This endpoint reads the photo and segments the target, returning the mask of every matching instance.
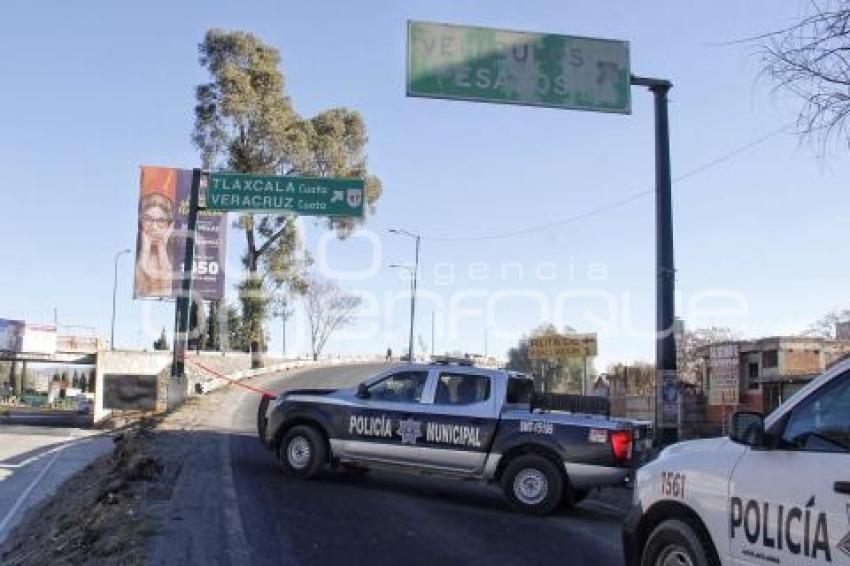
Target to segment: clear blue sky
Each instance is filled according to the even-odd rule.
[[[404,89],[406,19],[415,19],[629,40],[634,73],[671,79],[672,170],[677,177],[766,135],[793,120],[796,101],[771,95],[771,84],[758,79],[759,65],[754,46],[729,42],[788,25],[798,17],[806,2],[759,1],[718,3],[598,1],[384,1],[364,2],[4,2],[0,12],[0,155],[5,183],[0,231],[0,317],[50,322],[57,307],[60,323],[91,326],[108,338],[114,251],[134,246],[139,164],[196,166],[199,158],[190,141],[194,86],[207,78],[197,62],[197,44],[210,26],[249,30],[280,49],[288,92],[301,115],[310,116],[333,105],[359,109],[369,126],[369,167],[384,181],[385,193],[368,224],[381,243],[380,265],[412,259],[411,242],[385,233],[396,225],[428,236],[465,237],[508,232],[573,217],[653,187],[652,97],[641,89],[633,92],[633,115],[627,116],[405,98]],[[690,326],[714,324],[733,327],[746,335],[795,332],[846,299],[850,267],[844,242],[850,167],[846,150],[823,158],[792,135],[777,135],[737,156],[673,185],[679,310]],[[447,335],[448,321],[439,319],[438,349],[482,351],[486,321],[477,311],[494,302],[489,352],[504,353],[514,337],[543,322],[530,298],[505,299],[507,292],[537,293],[553,308],[560,293],[592,291],[599,297],[568,299],[558,318],[584,331],[601,330],[599,370],[614,360],[653,359],[654,295],[654,200],[648,195],[594,216],[519,237],[487,241],[423,240],[421,289],[445,301],[443,315],[459,318],[456,336]],[[408,315],[403,297],[391,311],[383,305],[387,295],[407,289],[398,273],[383,266],[372,277],[343,284],[380,300],[352,331],[374,330],[368,338],[339,335],[327,347],[335,353],[405,347]],[[161,327],[173,324],[172,305],[131,301],[131,259],[124,257],[120,269],[117,343],[147,347]],[[337,269],[360,270],[373,259],[366,238],[329,244],[328,262]],[[707,289],[731,289],[746,305],[746,311],[706,314],[694,310],[694,299]],[[429,344],[431,303],[423,299],[416,331]],[[243,241],[233,232],[228,253],[234,278]],[[321,233],[307,224],[307,247],[315,252]],[[605,263],[604,280],[589,277],[588,269]],[[605,307],[612,296],[616,316],[601,320]],[[306,351],[303,328],[289,335]],[[458,275],[452,285],[439,285],[451,268]],[[503,275],[504,263],[520,263],[523,279],[513,267]],[[281,346],[277,320],[271,348]],[[734,306],[726,299],[712,301],[721,310]]]

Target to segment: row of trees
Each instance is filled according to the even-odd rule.
[[[264,338],[255,346],[253,338],[253,319],[240,312],[236,306],[225,303],[221,310],[213,303],[210,307],[210,316],[206,315],[204,306],[193,301],[190,316],[190,332],[189,349],[198,350],[254,352],[256,347],[262,352],[268,351],[267,342]],[[334,331],[352,322],[356,310],[362,302],[361,298],[343,289],[334,282],[310,274],[305,279],[302,296],[310,332],[311,353],[314,360],[320,356],[328,340]],[[271,313],[291,315],[292,311],[287,300],[272,300],[275,306]],[[165,328],[153,345],[155,350],[170,350]]]

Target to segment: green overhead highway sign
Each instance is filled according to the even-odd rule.
[[[265,176],[225,173],[211,173],[206,196],[206,209],[211,210],[236,211],[263,211],[304,215],[347,217],[363,217],[365,206],[365,182],[361,179],[351,179],[281,176]]]
[[[464,100],[631,114],[629,46],[627,42],[610,40],[411,21],[408,26],[407,96]]]

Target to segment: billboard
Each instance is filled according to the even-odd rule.
[[[55,325],[26,323],[24,327],[19,351],[25,353],[44,354],[51,355],[56,353],[57,339],[57,331]]]
[[[588,333],[584,334],[567,334],[542,336],[529,339],[529,359],[536,360],[555,358],[577,358],[592,357],[597,355],[597,338],[595,333]]]
[[[738,346],[734,344],[711,345],[709,355],[709,405],[736,405],[739,401],[740,364]]]
[[[139,211],[134,282],[134,298],[176,298],[182,289],[182,272],[188,220],[192,170],[145,166],[141,166]],[[198,214],[196,229],[192,290],[204,299],[210,300],[223,298],[224,293],[224,267],[226,244],[227,216],[225,212],[202,210]]]
[[[0,352],[19,352],[21,347],[21,343],[23,335],[23,330],[25,325],[24,321],[4,319],[0,319]]]

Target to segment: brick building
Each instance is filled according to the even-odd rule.
[[[850,340],[832,340],[823,338],[794,336],[790,337],[777,336],[751,340],[740,341],[705,346],[696,350],[697,386],[709,399],[717,383],[712,369],[719,366],[711,355],[719,350],[718,346],[732,346],[737,355],[738,392],[737,399],[741,409],[750,409],[768,413],[835,362],[850,354]]]

